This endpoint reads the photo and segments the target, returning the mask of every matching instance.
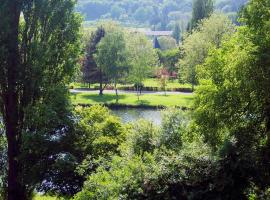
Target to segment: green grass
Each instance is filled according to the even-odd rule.
[[[177,81],[179,80],[169,80],[166,87],[168,89],[182,88],[187,89],[185,88],[189,89],[193,87],[189,84],[181,84]],[[160,84],[158,79],[153,78],[149,78],[144,81],[144,86],[147,87],[156,87],[160,88]],[[69,86],[73,86],[75,88],[88,88],[88,84],[78,83],[73,83]],[[118,84],[118,87],[123,87],[128,86],[132,87],[134,85],[132,84],[128,84],[126,85],[122,84]],[[97,84],[91,84],[91,88],[95,87],[94,86],[98,87],[100,85],[96,83]]]
[[[169,107],[176,106],[190,108],[192,103],[193,97],[193,95],[189,94],[171,94],[164,96],[166,95],[152,94],[147,94],[141,95],[139,101],[138,99],[136,95],[137,94],[119,94],[118,104],[125,105],[138,106],[142,105],[147,106],[162,106]],[[74,105],[83,104],[91,105],[98,104],[117,104],[117,100],[115,94],[105,94],[102,96],[97,95],[99,94],[93,93],[80,93],[76,94],[72,94],[71,98],[72,102]]]
[[[60,198],[48,196],[44,196],[36,195],[34,198],[34,200],[63,200],[63,198]]]
[[[167,82],[167,86],[165,87],[170,88],[190,88],[193,87],[189,84],[181,84],[177,81],[179,80],[170,80]],[[150,78],[148,80],[147,78],[144,82],[144,86],[147,87],[160,87],[160,84],[158,79]]]

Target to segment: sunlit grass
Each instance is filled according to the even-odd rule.
[[[168,90],[173,89],[190,89],[193,87],[189,84],[181,84],[177,81],[179,80],[169,80],[166,87]],[[155,87],[160,88],[161,86],[159,80],[154,78],[149,78],[144,81],[144,86],[147,87]],[[77,83],[73,83],[70,85],[74,88],[87,88],[90,86],[87,84],[81,83],[75,82]],[[132,84],[119,84],[118,87],[124,87],[126,86],[131,87],[134,85]],[[90,84],[91,88],[97,87],[100,85],[96,83],[97,84]]]
[[[87,104],[91,105],[96,104],[115,104],[128,105],[137,106],[141,105],[150,106],[162,106],[169,107],[176,106],[190,108],[192,104],[192,101],[194,97],[192,94],[169,94],[165,95],[161,94],[144,94],[139,97],[139,101],[136,94],[120,94],[118,100],[118,102],[115,94],[105,94],[102,96],[100,96],[96,93],[79,93],[77,94],[72,94],[71,97],[72,103],[76,105],[77,104]]]
[[[168,81],[167,82],[167,86],[165,87],[170,88],[190,88],[193,87],[189,84],[181,84],[177,81],[179,80],[170,80]],[[159,80],[157,79],[151,78],[153,79],[146,79],[144,82],[144,86],[147,87],[161,87],[160,84]]]
[[[39,195],[36,195],[33,200],[64,200],[64,198],[61,198],[49,196],[44,195],[46,196],[41,195],[43,196]]]

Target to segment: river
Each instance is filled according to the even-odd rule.
[[[125,123],[134,122],[140,119],[144,119],[152,122],[157,125],[161,125],[162,121],[162,117],[161,110],[154,109],[136,108],[121,108],[117,109],[112,109],[112,113],[117,116],[121,118],[122,122]]]

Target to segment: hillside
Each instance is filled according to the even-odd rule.
[[[185,27],[191,16],[192,8],[192,0],[139,0],[135,1],[131,0],[78,0],[77,10],[85,16],[85,21],[93,21],[103,19],[110,19],[117,20],[126,25],[141,27],[149,26],[153,29],[160,30],[171,30],[175,23],[176,22],[181,22],[182,28]],[[216,10],[226,13],[234,20],[237,12],[241,6],[245,4],[249,0],[217,0],[215,4]]]

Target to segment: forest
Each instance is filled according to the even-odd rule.
[[[192,13],[192,0],[140,0],[136,1],[128,0],[79,0],[77,7],[78,11],[84,15],[86,21],[94,21],[102,19],[113,19],[119,21],[127,26],[133,26],[142,27],[151,26],[152,29],[159,30],[171,30],[174,24],[180,22],[184,28],[190,20]],[[248,0],[215,0],[215,10],[217,11],[226,13],[230,18],[236,21],[237,13],[241,8]]]
[[[216,1],[208,0],[129,1],[18,0],[1,0],[0,7],[0,169],[0,200],[206,200],[270,200],[270,11],[270,0],[235,1],[225,0]],[[166,26],[157,31],[153,27],[163,23],[161,16],[165,11],[167,18],[173,11],[188,16],[184,29],[180,24],[174,24],[171,30]],[[134,14],[137,9],[157,9],[154,23],[149,15],[140,21],[128,13]],[[127,22],[134,25],[128,27],[120,18],[112,16],[115,8],[128,15]],[[138,30],[138,23],[152,29],[149,35]],[[86,27],[82,10],[87,10],[88,20],[96,22]],[[238,13],[232,18],[230,12]]]

